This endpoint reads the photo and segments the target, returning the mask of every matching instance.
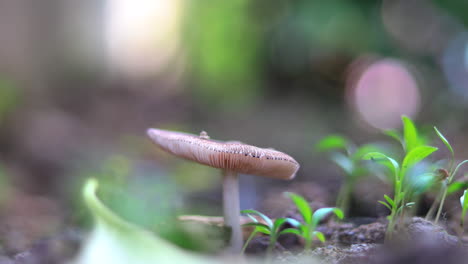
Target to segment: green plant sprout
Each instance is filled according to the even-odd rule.
[[[464,164],[468,162],[468,159],[461,162],[455,167],[455,154],[453,149],[451,145],[444,135],[435,127],[434,128],[437,135],[447,148],[451,155],[449,161],[448,170],[442,169],[441,171],[445,172],[446,176],[442,182],[442,186],[436,199],[436,200],[431,207],[426,216],[426,218],[430,218],[438,203],[439,205],[435,219],[435,223],[438,223],[444,204],[446,197],[449,192],[449,186],[451,192],[455,191],[459,188],[463,186],[463,184],[452,185],[453,178],[457,173],[460,167]]]
[[[391,239],[398,219],[404,214],[405,208],[412,207],[415,203],[410,201],[413,185],[409,184],[405,184],[409,181],[406,178],[409,171],[415,166],[437,150],[435,147],[424,145],[422,140],[418,137],[416,129],[412,121],[408,118],[404,116],[402,118],[403,123],[404,135],[402,140],[396,133],[391,133],[392,137],[400,138],[399,139],[405,151],[405,155],[401,163],[392,158],[387,155],[380,152],[371,152],[362,156],[362,160],[371,160],[383,165],[387,168],[390,173],[391,178],[393,178],[394,194],[393,199],[387,195],[384,196],[385,201],[380,201],[378,202],[387,207],[391,212],[388,218],[389,222],[387,228],[386,235],[386,239]],[[420,175],[427,175],[427,173],[423,173]]]
[[[430,190],[436,183],[441,181],[440,174],[436,169],[436,164],[429,162],[420,162],[413,167],[408,169],[407,174],[403,183],[406,187],[407,191],[406,196],[407,200],[414,201],[416,206],[422,194]],[[402,116],[403,130],[403,135],[400,135],[396,130],[390,130],[384,131],[384,134],[398,141],[401,145],[405,155],[417,147],[428,145],[428,140],[427,133],[421,134],[418,131],[413,121],[409,118],[405,116]],[[414,205],[410,213],[414,213],[416,209]],[[394,178],[389,178],[389,182],[394,182]]]
[[[367,144],[357,148],[352,142],[344,137],[337,135],[330,135],[319,141],[316,146],[316,150],[320,152],[329,152],[331,160],[341,168],[345,175],[344,180],[337,195],[336,206],[342,210],[346,214],[348,213],[351,194],[357,180],[360,177],[368,174],[368,168],[362,165],[360,161],[361,156],[365,153],[381,150],[372,144]]]
[[[303,219],[303,223],[299,223],[295,228],[285,229],[284,231],[288,230],[287,233],[293,233],[302,237],[305,241],[304,250],[310,250],[312,246],[312,242],[314,238],[318,238],[321,242],[325,242],[325,238],[324,234],[316,229],[321,220],[331,213],[333,213],[340,219],[344,219],[344,214],[342,210],[338,208],[321,208],[312,213],[312,209],[310,207],[308,202],[301,196],[293,193],[288,192],[284,194],[289,197],[294,203],[297,208]]]
[[[296,234],[297,229],[293,228],[287,228],[282,230],[281,228],[284,224],[288,223],[294,227],[301,225],[297,220],[290,218],[278,218],[273,221],[272,219],[260,212],[252,209],[248,209],[246,210],[241,210],[241,214],[246,214],[253,222],[242,225],[245,226],[254,226],[254,229],[245,243],[243,247],[241,252],[244,253],[247,246],[257,233],[261,233],[265,234],[269,236],[269,244],[266,251],[266,255],[270,256],[276,244],[277,240],[279,236],[288,233],[292,233]],[[262,219],[264,223],[259,222],[253,215],[257,215]]]
[[[466,189],[463,194],[460,198],[461,208],[462,206],[462,212],[460,221],[461,231],[463,234],[464,230],[464,225],[466,213],[468,212],[468,195],[466,195],[468,189]]]

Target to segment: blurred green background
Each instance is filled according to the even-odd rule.
[[[43,0],[0,0],[0,165],[2,182],[9,194],[2,197],[3,223],[24,232],[9,248],[21,248],[32,240],[78,219],[74,203],[79,184],[87,176],[107,178],[109,183],[138,194],[139,202],[120,204],[117,199],[116,206],[144,225],[151,226],[157,219],[149,214],[139,215],[140,211],[174,212],[221,215],[219,171],[177,159],[156,149],[144,135],[148,126],[197,133],[205,129],[214,140],[237,140],[262,147],[271,147],[288,153],[299,161],[301,168],[295,181],[314,181],[330,191],[336,190],[342,178],[339,169],[314,152],[314,144],[328,133],[340,133],[360,144],[381,139],[380,129],[399,128],[401,114],[408,115],[420,124],[436,124],[451,141],[460,157],[468,156],[467,139],[468,121],[465,114],[468,109],[468,2],[460,0],[384,0],[341,1],[337,0],[228,0],[113,0],[101,1]],[[271,188],[284,188],[291,183],[250,176],[241,176],[242,208],[255,208]],[[26,219],[36,219],[33,225]]]

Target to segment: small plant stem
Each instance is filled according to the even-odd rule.
[[[386,232],[385,241],[391,240],[396,222],[397,212],[400,204],[401,194],[401,183],[398,175],[396,175],[396,187],[394,197],[394,205],[392,208],[391,214],[389,218],[389,221]]]
[[[245,242],[243,248],[242,246],[241,254],[244,254],[247,247],[251,241],[255,236],[258,233],[255,230],[253,231],[252,232],[248,238]]]
[[[341,209],[347,216],[349,208],[349,203],[352,186],[352,182],[350,180],[346,179],[338,194],[336,203],[337,207]]]
[[[442,211],[444,203],[447,193],[448,188],[444,185],[444,189],[441,201],[440,200],[439,206],[435,219],[435,224],[437,224],[440,217],[440,215]]]
[[[268,259],[272,258],[271,257],[271,255],[276,244],[276,235],[275,237],[272,233],[270,236],[270,239],[268,247],[266,251],[267,260]]]
[[[437,224],[442,210],[447,193],[448,187],[461,166],[466,163],[468,162],[468,160],[464,160],[458,164],[453,172],[450,172],[449,176],[446,183],[443,188],[445,188],[444,189],[442,197],[437,214],[435,219],[435,223]]]
[[[435,209],[436,211],[437,206],[439,203],[443,194],[443,189],[441,189],[438,194],[436,198],[432,204],[429,210],[426,215],[425,219],[428,220],[433,216]]]
[[[310,250],[312,247],[312,238],[305,238],[305,242],[304,249],[306,251]]]

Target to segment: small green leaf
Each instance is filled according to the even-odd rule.
[[[399,170],[399,166],[397,162],[393,159],[382,153],[378,152],[373,152],[365,154],[362,158],[364,160],[371,160],[379,163],[385,166],[394,174],[398,174]]]
[[[407,153],[402,163],[402,168],[401,175],[405,175],[406,171],[413,166],[424,159],[437,150],[438,150],[438,148],[430,146],[418,146]]]
[[[379,201],[377,202],[383,205],[389,209],[391,211],[392,210],[391,206],[387,203],[383,201]]]
[[[347,175],[351,175],[353,173],[354,167],[353,163],[351,159],[345,155],[341,153],[337,152],[338,153],[333,153],[331,156],[331,158],[339,167],[343,169],[343,170]]]
[[[403,146],[404,146],[404,141],[400,134],[397,131],[393,130],[385,130],[383,133],[388,136],[394,139],[398,142]]]
[[[271,234],[271,230],[270,230],[269,226],[266,225],[262,223],[258,223],[250,222],[252,223],[248,223],[241,225],[244,227],[248,227],[250,226],[255,227],[255,228],[257,231],[268,235]]]
[[[466,195],[466,194],[468,190],[465,190],[463,194],[460,198],[460,200],[462,207],[462,215],[464,216],[468,210],[468,195]]]
[[[97,197],[98,183],[97,179],[88,179],[83,189],[83,196],[86,206],[90,210],[95,222],[94,228],[83,242],[79,252],[73,263],[80,264],[90,264],[101,262],[117,264],[138,263],[170,263],[207,264],[222,263],[219,259],[200,255],[181,249],[161,238],[131,223],[124,220],[112,211]]]
[[[365,144],[356,149],[352,156],[352,160],[355,161],[361,160],[364,155],[371,152],[382,152],[383,148],[378,146],[374,144]]]
[[[461,190],[467,189],[468,187],[468,182],[464,181],[466,182],[454,182],[448,186],[447,192],[449,195]]]
[[[301,196],[290,192],[286,192],[285,195],[286,195],[293,201],[303,218],[305,223],[310,223],[312,218],[312,212],[308,202]]]
[[[450,143],[449,142],[444,136],[437,128],[437,127],[434,126],[434,129],[436,133],[441,140],[445,145],[450,152],[452,156],[453,159],[454,156],[454,151]]]
[[[292,228],[288,228],[283,230],[279,233],[279,235],[288,234],[286,233],[295,234],[300,236],[302,235],[300,231],[298,229]]]
[[[341,136],[337,135],[331,135],[326,137],[319,141],[319,142],[316,146],[317,151],[323,152],[325,151],[329,151],[339,149],[347,150],[349,145],[348,140]]]
[[[314,231],[313,234],[313,236],[317,237],[323,244],[326,240],[326,239],[323,233],[319,231]]]
[[[385,200],[387,201],[390,206],[394,207],[395,206],[394,202],[389,196],[385,195],[384,196]]]
[[[278,231],[281,227],[283,225],[287,222],[288,222],[288,219],[286,218],[284,218],[280,217],[282,218],[277,218],[273,224],[273,230],[275,233],[278,232]]]
[[[241,210],[241,213],[244,214],[250,214],[257,215],[262,218],[269,228],[273,228],[273,221],[267,216],[260,212],[256,210],[251,209],[247,209],[245,210]]]
[[[294,219],[290,218],[286,218],[287,223],[294,227],[298,227],[302,225],[300,222]]]
[[[254,223],[258,223],[258,222],[257,218],[256,218],[250,214],[247,214],[247,215]]]
[[[406,116],[402,116],[403,126],[404,141],[405,143],[405,149],[407,153],[411,151],[420,145],[416,128],[412,120]]]
[[[314,227],[318,225],[320,221],[324,219],[327,215],[331,213],[335,213],[335,214],[339,219],[343,219],[344,218],[344,214],[342,210],[338,208],[320,208],[313,213],[312,220],[312,226]]]
[[[410,174],[408,178],[407,179],[406,183],[408,190],[409,190],[416,194],[421,194],[427,191],[434,185],[437,180],[436,179],[436,174],[432,172],[425,172],[427,173],[417,174]]]
[[[415,203],[415,202],[409,202],[408,204],[407,202],[405,206],[407,207],[411,207],[416,204]]]

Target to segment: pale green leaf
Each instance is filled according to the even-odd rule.
[[[387,203],[383,201],[379,201],[377,202],[383,205],[389,209],[391,211],[392,210],[391,206]]]
[[[331,156],[331,158],[339,167],[343,169],[343,170],[347,175],[351,175],[352,174],[354,170],[354,166],[352,160],[348,157],[345,155],[341,153],[333,153]]]
[[[273,222],[269,217],[258,211],[253,209],[244,209],[246,210],[241,210],[241,212],[239,213],[246,214],[257,215],[263,219],[263,220],[269,227],[271,230],[273,227]]]
[[[308,202],[301,196],[290,192],[286,192],[285,194],[293,201],[303,218],[305,223],[311,223],[312,217],[312,212]]]
[[[389,169],[392,173],[393,174],[398,174],[399,170],[399,167],[398,162],[384,154],[379,152],[371,152],[366,154],[361,158],[364,160],[371,160],[383,165]]]
[[[328,215],[331,213],[333,213],[340,219],[344,218],[344,214],[342,210],[338,208],[320,208],[313,213],[312,220],[312,227],[316,227],[319,223],[321,221]]]
[[[454,151],[450,143],[449,142],[444,136],[437,128],[437,127],[434,126],[434,129],[436,133],[441,140],[445,145],[450,152],[452,156],[453,159],[454,156]]]
[[[415,148],[419,146],[419,142],[418,135],[416,128],[412,120],[406,116],[402,116],[403,126],[403,130],[405,146],[405,149],[407,153],[411,151]]]
[[[388,204],[393,207],[395,206],[393,199],[392,200],[389,196],[385,195],[384,196],[384,197]]]
[[[348,140],[341,136],[337,135],[331,135],[324,138],[317,143],[316,147],[317,151],[324,152],[324,151],[328,151],[340,149],[347,150],[349,145]]]
[[[404,176],[406,172],[406,171],[419,162],[423,160],[437,150],[437,148],[436,147],[428,146],[418,146],[407,153],[402,163],[402,168],[401,175]]]
[[[290,233],[291,234],[295,234],[301,236],[302,234],[298,229],[292,228],[288,228],[283,230],[278,234],[281,235]]]
[[[73,263],[80,264],[109,263],[118,264],[139,263],[160,263],[164,264],[177,263],[197,264],[212,263],[222,263],[215,258],[203,256],[183,250],[168,242],[122,219],[114,213],[100,201],[96,194],[98,183],[96,179],[89,179],[86,183],[83,190],[83,197],[86,205],[90,210],[95,221],[95,225],[92,231],[88,237],[83,243],[79,253]]]
[[[388,136],[394,139],[398,142],[403,146],[404,146],[404,141],[402,137],[397,131],[393,130],[385,130],[383,133]]]
[[[317,237],[321,242],[325,242],[326,240],[325,236],[322,232],[318,231],[314,231],[313,234],[313,236]]]

